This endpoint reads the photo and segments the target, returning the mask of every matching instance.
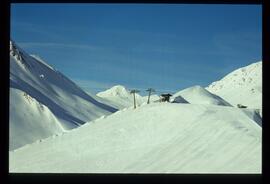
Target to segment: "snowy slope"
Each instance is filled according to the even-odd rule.
[[[11,112],[10,121],[10,150],[13,150],[22,146],[40,139],[46,138],[54,134],[60,133],[64,131],[64,130],[61,124],[50,110],[44,105],[39,102],[38,101],[22,91],[17,89],[11,88],[10,90],[10,94],[12,97],[10,100],[10,114]]]
[[[78,128],[63,134],[54,136],[39,142],[25,146],[9,153],[9,168],[10,172],[40,172],[57,173],[61,172],[76,173],[196,173],[261,173],[261,127],[253,120],[252,115],[238,108],[226,106],[203,105],[191,104],[159,103],[153,103],[149,105],[144,105],[134,110],[133,108],[124,109],[113,114],[85,124]]]
[[[246,105],[249,108],[262,109],[262,61],[251,64],[245,67],[240,68],[230,73],[220,80],[212,83],[206,89],[212,93],[216,94],[220,96],[230,103],[235,106],[238,104]]]
[[[54,69],[39,58],[35,56],[30,56],[20,48],[12,41],[10,43],[10,86],[11,90],[10,97],[10,104],[13,108],[10,114],[10,124],[12,129],[20,124],[22,129],[20,133],[24,133],[24,136],[21,136],[22,139],[32,132],[48,132],[40,135],[39,139],[52,130],[36,130],[35,124],[39,124],[40,128],[47,127],[42,125],[39,118],[41,114],[32,112],[33,118],[22,118],[18,119],[14,117],[22,117],[24,112],[21,108],[29,106],[28,105],[26,100],[21,100],[21,102],[26,104],[17,105],[18,93],[12,89],[15,89],[21,91],[34,99],[48,109],[48,112],[52,113],[57,119],[54,123],[59,122],[64,129],[69,129],[74,128],[84,123],[95,119],[101,116],[109,114],[116,111],[117,109],[101,103],[97,101],[94,97],[88,95],[74,83],[58,71]],[[13,143],[22,140],[12,140],[20,135],[12,135],[10,143],[10,147],[14,147]],[[42,122],[44,123],[51,122],[51,120],[43,116]],[[30,139],[25,139],[25,142],[31,143]],[[11,132],[16,132],[18,131],[11,130]]]
[[[170,101],[173,103],[190,103],[182,97],[183,96],[178,95],[177,96],[172,98]]]
[[[106,101],[103,101],[103,102],[119,109],[124,109],[122,108],[130,107],[134,105],[134,99],[133,94],[131,94],[129,90],[127,90],[124,86],[120,85],[117,85],[105,91],[97,93],[97,96],[100,97]],[[135,94],[136,102],[137,105],[141,105],[144,101],[144,100],[139,94]]]
[[[158,95],[154,94],[150,96],[150,102],[154,102],[160,100],[160,97]],[[147,102],[148,98],[148,94],[147,96],[142,96],[142,100],[145,102]]]
[[[230,104],[220,97],[211,93],[205,89],[200,86],[196,85],[198,86],[193,86],[180,91],[176,93],[172,96],[172,100],[173,99],[179,96],[183,98],[188,102],[192,104],[205,104],[229,106],[231,106]]]

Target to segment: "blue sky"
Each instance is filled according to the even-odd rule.
[[[12,4],[11,11],[11,37],[18,45],[29,53],[38,55],[49,64],[63,73],[85,89],[93,93],[104,90],[115,85],[120,84],[130,88],[135,88],[143,90],[149,87],[155,88],[159,92],[174,92],[193,85],[200,85],[204,87],[214,81],[218,80],[228,73],[235,69],[253,63],[262,59],[262,5],[217,5],[153,4]]]

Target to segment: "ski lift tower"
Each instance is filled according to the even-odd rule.
[[[135,94],[141,91],[137,90],[133,89],[135,90],[131,90],[130,93],[133,94],[134,100],[134,109],[136,109],[136,103]]]
[[[148,88],[150,89],[145,90],[149,92],[148,97],[147,104],[151,103],[150,102],[150,97],[152,92],[154,92],[156,91],[152,88]]]

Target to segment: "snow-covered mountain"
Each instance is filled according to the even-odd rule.
[[[112,96],[116,97],[120,97],[121,98],[126,97],[128,98],[132,96],[130,93],[124,86],[120,85],[115,85],[117,86],[114,86],[111,88],[105,91],[101,92],[100,92],[96,95],[104,98],[107,97],[112,97]],[[136,96],[138,95],[137,93]]]
[[[103,101],[103,102],[119,109],[124,109],[122,108],[130,107],[134,105],[134,99],[133,94],[131,94],[129,90],[127,90],[124,86],[120,85],[117,85],[105,91],[97,93],[97,96],[100,97],[106,101]],[[135,96],[137,105],[141,105],[144,101],[142,97],[138,94],[136,92]]]
[[[261,137],[261,120],[260,116],[254,116],[254,112],[248,109],[241,109],[229,106],[207,105],[176,103],[152,103],[148,105],[143,105],[135,109],[131,107],[101,118],[83,125],[66,133],[57,135],[10,152],[9,161],[9,172],[15,172],[78,173],[261,173],[262,160],[261,155]]]
[[[19,89],[11,88],[10,91],[11,100],[10,107],[10,145],[9,149],[13,150],[26,144],[35,141],[39,139],[48,137],[54,134],[57,134],[61,132],[65,131],[61,124],[55,116],[48,107],[38,101],[29,95]]]
[[[101,116],[109,114],[116,111],[117,109],[99,102],[94,97],[87,94],[73,82],[38,57],[29,55],[25,52],[12,41],[10,43],[10,149],[15,149],[25,144],[31,143],[36,140],[41,139],[62,131],[77,127],[85,123],[85,122],[93,120]]]
[[[220,97],[211,93],[202,87],[197,85],[198,86],[193,86],[180,91],[176,93],[172,96],[172,99],[176,98],[180,96],[181,97],[188,102],[192,104],[207,104],[228,106],[232,106],[230,104]]]
[[[105,91],[100,92],[96,94],[98,98],[97,99],[101,102],[109,105],[118,109],[121,109],[130,107],[134,105],[134,99],[133,94],[131,94],[129,90],[125,87],[121,85],[117,85]],[[140,106],[141,105],[147,103],[148,98],[148,94],[147,96],[142,96],[137,93],[135,95],[136,101],[136,105]],[[150,97],[150,102],[153,102],[159,100],[160,98],[158,95],[154,94],[153,93]]]
[[[261,156],[262,142],[262,119],[254,109],[241,109],[230,105],[231,101],[227,101],[220,97],[199,86],[194,86],[180,91],[173,95],[172,99],[175,103],[158,102],[146,104],[147,98],[136,94],[138,108],[133,109],[133,96],[125,87],[118,85],[106,91],[98,93],[97,96],[87,94],[73,82],[38,57],[28,55],[11,41],[10,54],[10,135],[9,172],[77,173],[261,173],[262,160]],[[153,95],[152,101],[158,100],[158,96]],[[229,85],[226,92],[235,85]],[[251,81],[256,80],[256,73]]]
[[[260,109],[260,114],[262,107],[262,61],[260,61],[238,69],[230,73],[220,80],[215,82],[211,83],[206,89],[215,94],[221,97],[227,101],[232,105],[237,106],[237,104],[241,104],[246,106],[249,108]]]

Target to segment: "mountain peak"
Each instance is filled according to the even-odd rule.
[[[182,93],[198,93],[206,95],[209,95],[210,94],[207,90],[200,86],[198,85],[194,85],[196,86],[187,87],[189,88],[184,89],[181,91],[175,94],[174,96],[181,92]]]
[[[242,67],[231,72],[221,79],[210,84],[206,89],[215,94],[220,96],[235,106],[238,104],[246,105],[250,108],[257,108],[261,109],[262,87],[262,61],[259,61],[244,67]]]
[[[22,60],[22,58],[20,50],[16,44],[15,43],[15,42],[10,40],[10,55],[16,58],[16,60]]]
[[[126,90],[126,88],[124,86],[120,85],[116,85],[112,87],[111,90]]]
[[[120,85],[116,85],[105,91],[99,93],[96,95],[102,97],[115,96],[126,96],[130,93],[129,92],[124,86]]]
[[[216,105],[231,106],[230,104],[218,96],[211,93],[209,91],[202,87],[198,85],[196,85],[185,89],[178,92],[173,95],[173,98],[178,98],[176,97],[180,96],[190,103],[193,104],[209,104]]]

